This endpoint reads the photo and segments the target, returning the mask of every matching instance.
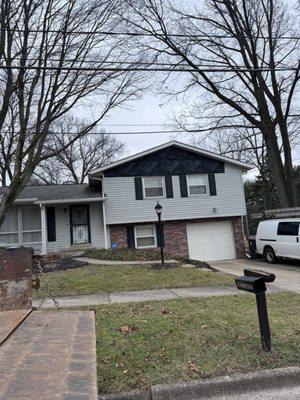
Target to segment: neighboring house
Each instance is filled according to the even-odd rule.
[[[248,164],[221,156],[198,148],[175,141],[172,141],[95,170],[90,176],[89,184],[78,185],[28,186],[22,191],[0,229],[0,245],[21,245],[32,246],[44,254],[66,250],[89,248],[119,248],[128,247],[146,249],[157,248],[161,239],[156,228],[157,217],[154,208],[158,200],[163,207],[164,235],[165,251],[174,256],[189,257],[196,260],[216,260],[240,258],[245,255],[244,235],[242,218],[246,213],[242,174],[251,168]],[[0,188],[0,193],[6,188]]]

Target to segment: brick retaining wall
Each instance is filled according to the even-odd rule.
[[[32,264],[33,250],[26,248],[14,249],[0,250],[0,311],[6,311],[10,310],[31,308],[32,304]]]

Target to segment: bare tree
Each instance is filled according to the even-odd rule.
[[[56,155],[70,146],[96,126],[109,112],[136,94],[136,84],[138,77],[131,72],[105,69],[107,60],[120,58],[120,54],[126,61],[126,38],[108,34],[112,30],[116,30],[120,21],[115,11],[120,7],[121,0],[2,0],[0,22],[0,120],[1,171],[4,181],[9,177],[9,187],[0,200],[0,225],[3,220],[6,212],[18,194],[27,183],[39,163]],[[93,120],[65,142],[60,149],[47,147],[49,135],[55,130],[55,125],[62,117],[71,113],[75,108],[79,111],[88,108],[93,111]]]
[[[66,119],[60,123],[59,133],[48,139],[52,142],[50,147],[57,150],[57,155],[40,163],[32,176],[31,183],[36,184],[81,184],[86,182],[89,173],[96,168],[106,165],[121,156],[124,151],[125,145],[113,136],[108,134],[92,130],[89,134],[79,138],[76,142],[73,142],[70,146],[66,147],[67,142],[72,139],[73,135],[64,134],[74,122],[74,120]],[[77,131],[83,130],[86,124],[82,121],[76,121]]]
[[[256,129],[261,133],[271,165],[280,201],[282,207],[294,206],[295,202],[292,179],[293,170],[290,133],[288,123],[290,116],[297,111],[296,92],[300,78],[299,45],[298,41],[293,39],[293,22],[282,1],[264,0],[206,0],[198,6],[177,6],[167,0],[127,0],[130,7],[126,19],[137,32],[144,33],[146,37],[139,37],[139,43],[146,49],[157,54],[157,59],[171,62],[177,69],[180,65],[188,78],[186,85],[180,91],[184,93],[188,90],[198,94],[198,98],[204,95],[207,110],[216,115],[224,114],[224,118],[209,127],[204,127],[203,131],[238,128]]]

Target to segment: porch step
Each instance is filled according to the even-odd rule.
[[[9,338],[1,347],[0,356],[0,400],[12,399],[17,400],[51,400],[55,399],[66,400],[97,400],[96,350],[95,327],[94,313],[84,311],[54,312],[33,311],[23,323]]]

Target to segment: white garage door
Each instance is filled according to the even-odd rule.
[[[216,222],[209,222],[193,223],[187,224],[187,230],[189,253],[190,259],[203,261],[224,260],[232,259],[236,258],[235,246],[232,222],[230,221],[220,221]]]

